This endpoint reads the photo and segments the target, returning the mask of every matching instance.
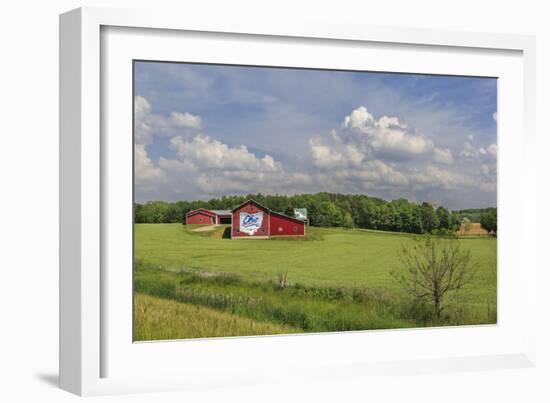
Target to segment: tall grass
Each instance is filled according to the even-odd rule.
[[[390,300],[387,304],[360,302],[354,301],[351,294],[341,289],[310,287],[295,285],[281,288],[277,280],[271,282],[259,283],[249,282],[234,276],[223,275],[211,277],[204,277],[196,273],[186,272],[175,273],[142,266],[136,267],[135,288],[138,292],[195,305],[204,306],[259,321],[269,322],[298,328],[307,332],[315,332],[409,327],[414,326],[414,322],[403,320],[393,315]]]
[[[317,287],[291,283],[285,278],[286,286],[281,288],[279,278],[261,282],[246,280],[234,274],[204,272],[188,270],[177,272],[169,272],[139,261],[136,266],[135,287],[137,292],[197,306],[205,307],[255,321],[291,327],[306,332],[315,332],[382,329],[461,324],[494,323],[496,319],[491,312],[484,310],[475,314],[464,308],[451,306],[438,322],[433,319],[433,307],[404,299],[401,295],[383,289],[372,289],[364,287]]]
[[[134,308],[135,315],[134,330],[134,339],[138,341],[214,337],[256,335],[281,334],[296,333],[298,329],[274,324],[260,322],[196,305],[191,305],[138,293],[136,293]]]

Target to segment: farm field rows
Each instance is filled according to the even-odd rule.
[[[425,312],[414,312],[390,272],[400,268],[398,253],[401,247],[411,240],[412,235],[353,229],[327,228],[307,228],[308,236],[304,239],[235,240],[222,238],[225,228],[221,226],[209,231],[197,232],[182,224],[135,224],[135,285],[138,292],[135,303],[135,339],[141,340],[255,334],[349,330],[425,326],[433,325]],[[450,300],[447,309],[449,316],[444,324],[494,323],[496,319],[496,239],[487,237],[460,239],[461,246],[470,250],[479,267],[475,282],[465,289],[457,300]],[[169,304],[173,315],[189,319],[171,321],[183,324],[162,334],[144,329],[153,329],[151,315],[160,309],[162,303]],[[244,333],[226,325],[236,319]],[[202,330],[190,322],[202,321]],[[150,309],[141,309],[145,299]],[[231,330],[211,332],[212,328]],[[221,324],[212,327],[217,320]],[[281,279],[286,279],[282,288]]]

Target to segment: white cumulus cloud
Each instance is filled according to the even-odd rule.
[[[460,157],[470,160],[475,159],[481,159],[492,158],[496,159],[498,150],[496,144],[490,144],[487,148],[481,147],[477,148],[469,142],[465,142],[462,150],[460,153]]]
[[[436,148],[432,140],[407,128],[408,126],[395,117],[385,115],[377,119],[371,114],[365,106],[360,106],[352,111],[349,115],[344,117],[341,127],[341,131],[332,130],[329,135],[318,137],[310,141],[310,153],[313,164],[317,167],[325,169],[351,167],[358,167],[370,160],[400,160],[422,155],[432,152],[437,162],[449,164],[453,162],[452,150],[445,148]]]
[[[200,116],[193,115],[188,112],[172,112],[169,116],[153,113],[149,102],[145,97],[139,96],[134,96],[135,142],[139,144],[150,144],[153,140],[153,136],[162,136],[169,137],[190,133],[201,128],[202,124]]]
[[[282,163],[269,154],[258,156],[252,152],[244,145],[231,146],[198,131],[202,126],[202,118],[186,112],[173,112],[167,116],[152,113],[150,105],[146,98],[137,96],[135,100],[135,178],[137,191],[142,195],[161,193],[170,194],[176,199],[181,197],[202,198],[228,194],[254,192],[275,193],[296,193],[313,184],[313,178],[307,172],[286,172],[283,168]],[[175,158],[160,157],[155,163],[149,156],[146,148],[154,146],[154,139],[159,136],[170,136],[170,147],[175,154]]]
[[[453,164],[454,162],[454,158],[452,152],[449,148],[441,148],[435,147],[433,151],[433,153],[434,161],[438,163],[445,164]]]
[[[231,147],[206,135],[200,134],[190,140],[186,140],[179,136],[175,137],[171,139],[171,146],[177,153],[181,160],[188,162],[195,166],[207,169],[232,170],[242,170],[254,172],[273,172],[281,169],[280,165],[268,154],[261,158],[256,157],[256,155],[248,151],[247,147],[243,145]]]
[[[183,113],[179,112],[172,112],[170,116],[171,121],[175,126],[191,128],[200,129],[202,125],[200,116],[196,116],[191,114],[187,112]]]
[[[498,149],[496,144],[491,144],[487,149],[487,153],[492,156],[496,158],[498,153]]]
[[[154,165],[153,161],[150,159],[145,148],[144,144],[136,144],[134,148],[134,167],[135,177],[136,183],[140,184],[162,179],[164,176],[163,170]]]
[[[158,193],[173,199],[203,199],[228,194],[243,194],[253,192],[272,194],[288,194],[314,192],[321,190],[348,193],[365,193],[390,198],[407,197],[418,200],[426,200],[449,190],[468,189],[472,191],[493,192],[496,187],[496,144],[479,146],[471,133],[463,145],[460,137],[440,145],[436,140],[421,133],[395,116],[383,115],[377,118],[364,106],[359,106],[343,118],[339,127],[310,139],[306,146],[310,156],[292,165],[292,160],[274,158],[275,154],[254,152],[244,144],[228,144],[202,132],[203,122],[201,117],[187,112],[172,112],[167,115],[154,114],[147,99],[137,96],[135,100],[135,166],[136,188],[142,199],[155,199]],[[148,149],[165,145],[156,141],[159,136],[169,137],[170,153],[166,153],[155,162],[148,154]]]
[[[349,115],[345,117],[342,126],[348,132],[341,135],[344,137],[348,137],[348,141],[355,141],[360,149],[367,149],[373,152],[390,158],[393,156],[412,156],[426,153],[432,150],[434,146],[433,142],[424,136],[413,132],[408,129],[407,125],[401,122],[397,117],[383,116],[377,119],[371,114],[365,106],[361,106],[353,110]]]
[[[382,193],[387,195],[418,194],[420,198],[427,192],[433,192],[439,189],[476,188],[485,191],[490,188],[495,175],[485,175],[481,172],[470,173],[475,165],[470,160],[475,159],[481,162],[487,160],[487,165],[492,173],[494,164],[489,158],[496,153],[495,145],[485,148],[472,145],[474,136],[470,135],[462,150],[436,144],[433,140],[405,124],[399,118],[385,115],[377,119],[365,106],[359,106],[344,118],[339,130],[334,130],[310,140],[310,155],[312,164],[321,171],[316,178],[332,191],[349,191]],[[454,156],[459,154],[461,158],[457,161]],[[449,168],[444,170],[443,164]]]
[[[310,140],[310,150],[313,164],[319,168],[328,169],[339,167],[355,166],[359,166],[366,156],[355,146],[352,144],[343,144],[338,140],[335,141],[332,146],[322,144],[320,138]]]

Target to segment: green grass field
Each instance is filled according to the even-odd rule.
[[[136,301],[135,340],[142,340],[235,335],[283,333],[298,331],[331,331],[462,324],[496,323],[496,239],[490,237],[461,239],[461,246],[470,250],[479,267],[475,281],[455,298],[447,300],[445,322],[435,324],[429,316],[429,307],[411,305],[389,272],[399,268],[398,251],[404,243],[410,242],[411,235],[354,229],[308,228],[308,236],[304,239],[235,240],[222,238],[224,227],[218,227],[215,231],[195,232],[192,227],[179,224],[135,224],[135,289],[142,294]],[[162,304],[150,302],[151,308],[145,311],[137,309],[147,294],[170,302],[170,315],[188,316],[188,320],[169,320],[171,326],[152,326],[150,315],[165,316]],[[278,286],[278,276],[285,272],[290,286],[281,290]],[[223,331],[211,331],[211,322],[218,320]],[[225,321],[239,318],[247,322],[237,321],[233,327],[227,327]],[[191,322],[198,320],[208,324],[201,330]],[[173,304],[182,304],[179,312]],[[192,311],[199,306],[201,311]]]

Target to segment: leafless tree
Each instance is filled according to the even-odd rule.
[[[278,287],[282,289],[282,288],[286,288],[288,285],[288,280],[287,282],[288,275],[288,271],[284,271],[286,272],[279,272],[278,275]]]
[[[461,233],[464,235],[468,235],[471,229],[472,225],[471,220],[466,217],[464,217],[461,222]]]
[[[417,238],[402,247],[399,256],[402,266],[400,270],[392,272],[392,276],[399,282],[405,291],[415,299],[433,303],[435,317],[439,319],[443,308],[443,300],[448,293],[457,292],[472,281],[477,271],[477,264],[473,260],[469,250],[462,250],[459,241],[455,239],[447,239],[427,236]]]

